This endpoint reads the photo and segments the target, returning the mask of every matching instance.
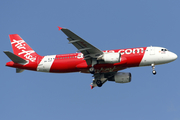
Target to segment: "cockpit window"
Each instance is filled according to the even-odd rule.
[[[161,49],[161,51],[169,51],[166,49]]]

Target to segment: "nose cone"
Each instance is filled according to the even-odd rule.
[[[178,56],[174,53],[171,53],[170,56],[172,61],[176,60]]]

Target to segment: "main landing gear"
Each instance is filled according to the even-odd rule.
[[[101,80],[97,80],[96,83],[98,87],[101,87],[103,85]]]
[[[97,60],[96,59],[92,59],[92,66],[93,67],[89,68],[89,71],[92,75],[93,74],[95,73],[94,66],[95,65],[97,64]]]
[[[155,64],[151,64],[153,71],[151,72],[155,75],[156,75],[155,66]]]
[[[90,67],[92,68],[89,68],[89,72],[92,74],[96,73],[95,72],[94,67]]]

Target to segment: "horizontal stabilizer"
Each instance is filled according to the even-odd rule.
[[[16,68],[16,73],[20,73],[24,71],[24,69],[22,69]]]
[[[24,64],[28,63],[29,62],[16,55],[8,51],[2,51],[15,63]]]

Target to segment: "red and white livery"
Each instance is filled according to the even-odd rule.
[[[108,50],[102,51],[81,38],[69,30],[64,28],[59,27],[59,30],[62,30],[68,37],[69,43],[73,44],[78,50],[77,53],[42,56],[38,55],[18,34],[11,34],[9,35],[14,54],[8,51],[3,51],[12,61],[6,63],[6,66],[12,67],[16,68],[16,72],[19,73],[23,72],[25,70],[30,70],[42,72],[59,73],[79,72],[84,73],[92,73],[94,78],[91,84],[91,89],[97,86],[100,87],[107,81],[114,81],[117,83],[127,83],[131,81],[131,73],[117,72],[130,67],[152,66],[152,71],[154,75],[156,74],[155,65],[163,64],[171,62],[177,59],[177,55],[174,53],[169,51],[165,48],[161,47],[152,47],[154,46],[146,47],[130,48],[124,49]]]

